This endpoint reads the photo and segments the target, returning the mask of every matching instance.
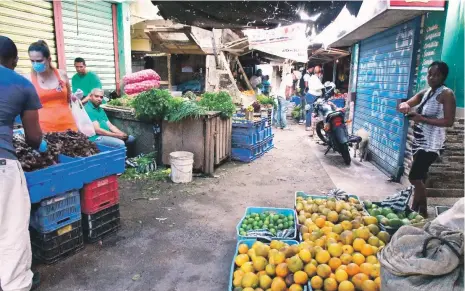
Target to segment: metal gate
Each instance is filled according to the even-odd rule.
[[[53,3],[48,1],[10,1],[0,1],[0,34],[11,38],[15,43],[18,49],[19,59],[16,71],[23,74],[31,73],[31,65],[27,51],[30,44],[38,40],[42,40],[46,41],[49,47],[53,64],[56,67],[57,56],[55,40],[53,12]]]
[[[86,61],[87,69],[97,74],[101,80],[104,91],[116,90],[116,75],[115,64],[114,41],[113,25],[112,8],[112,4],[104,1],[88,1],[62,0],[64,40],[66,59],[66,68],[69,79],[75,74],[74,61],[75,57],[83,57]]]
[[[399,180],[403,173],[403,165],[408,123],[405,117],[396,110],[399,103],[410,96],[413,78],[414,54],[418,37],[418,18],[385,31],[360,42],[359,59],[357,82],[357,94],[354,113],[354,132],[361,128],[365,128],[370,134],[369,151],[375,164],[395,180]]]

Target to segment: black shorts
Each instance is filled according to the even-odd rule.
[[[409,175],[409,180],[426,180],[429,169],[432,163],[434,163],[439,155],[436,153],[432,152],[428,152],[424,150],[419,150],[414,154],[413,159],[413,161]]]

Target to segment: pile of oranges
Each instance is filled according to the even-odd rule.
[[[238,253],[234,259],[235,265],[235,270],[233,274],[233,283],[234,291],[303,291],[309,280],[309,265],[312,260],[312,254],[305,244],[297,245],[289,245],[281,241],[273,241],[268,245],[257,241],[250,247],[244,243],[240,244],[238,248]],[[316,264],[311,266],[316,267]]]
[[[380,248],[390,241],[389,233],[380,230],[375,217],[365,215],[359,201],[355,199],[347,201],[337,201],[333,199],[326,200],[298,197],[296,201],[296,208],[303,242],[298,247],[307,250],[311,253],[310,263],[305,266],[304,270],[310,278],[310,284],[314,290],[337,291],[352,291],[356,290],[367,291],[377,291],[381,290],[380,265],[376,256]]]

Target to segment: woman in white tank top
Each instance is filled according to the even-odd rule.
[[[446,135],[446,127],[450,127],[454,124],[455,116],[456,104],[454,92],[444,85],[449,70],[446,63],[439,61],[435,61],[429,66],[428,71],[427,80],[430,87],[418,93],[407,101],[399,104],[399,111],[407,115],[409,119],[415,122],[414,129],[414,140],[412,148],[413,154],[413,161],[409,176],[409,180],[415,187],[412,209],[418,212],[425,217],[427,216],[427,203],[425,182],[430,166],[437,158],[441,153],[444,148],[444,144]],[[414,112],[410,109],[418,105]]]

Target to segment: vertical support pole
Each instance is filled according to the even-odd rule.
[[[336,60],[334,61],[333,62],[333,73],[332,82],[335,83],[336,81],[336,76],[337,64]]]
[[[131,72],[131,68],[130,37],[130,25],[129,18],[127,18],[128,12],[128,4],[123,2],[116,4],[117,24],[118,43],[119,61],[119,73],[121,77]]]
[[[63,20],[62,13],[62,4],[61,0],[53,1],[53,10],[54,20],[55,38],[56,44],[58,63],[58,68],[61,69],[66,70],[66,60],[64,42]]]
[[[246,82],[247,86],[249,90],[253,90],[253,88],[243,68],[237,55],[235,58],[235,59],[238,65],[241,72],[242,76]]]
[[[168,90],[172,91],[171,90],[172,86],[172,82],[171,65],[171,54],[168,54],[167,57],[167,62],[168,78]]]
[[[120,94],[120,81],[119,60],[119,54],[118,39],[118,35],[117,14],[117,9],[116,4],[112,4],[112,13],[113,33],[113,37],[114,57],[115,55],[114,60],[116,80],[116,88],[117,94]]]

